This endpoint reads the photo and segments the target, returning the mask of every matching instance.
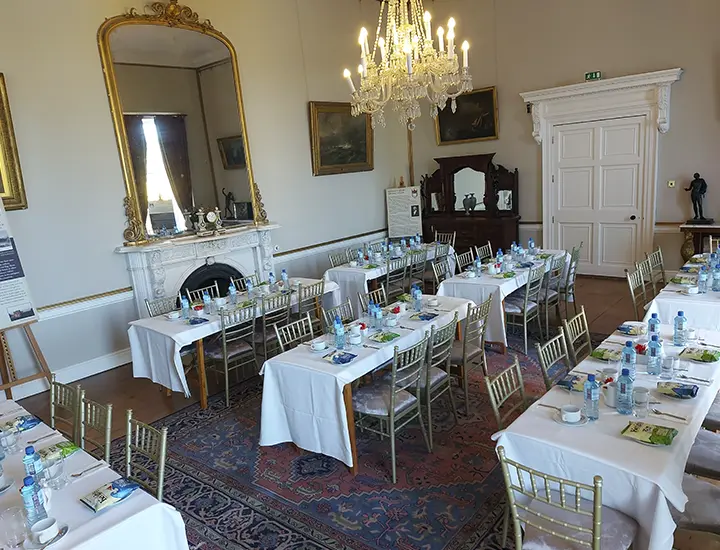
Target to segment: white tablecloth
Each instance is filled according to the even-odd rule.
[[[338,284],[340,288],[340,301],[345,302],[349,297],[356,313],[361,311],[361,305],[358,296],[359,293],[364,294],[368,293],[368,281],[380,278],[385,276],[387,272],[386,266],[382,264],[375,268],[367,269],[363,267],[358,267],[352,268],[348,264],[332,268],[325,272],[324,277],[326,281],[332,281]],[[428,253],[427,258],[429,262],[433,260],[435,256],[435,243],[426,243],[422,246]],[[455,257],[455,252],[451,246],[448,258],[451,275],[455,271],[456,262]],[[373,265],[377,262],[369,262]]]
[[[61,490],[52,492],[49,516],[57,519],[59,523],[68,525],[69,531],[61,540],[52,545],[52,550],[125,550],[129,549],[178,550],[188,549],[184,522],[179,512],[169,505],[161,503],[142,489],[138,489],[125,501],[115,507],[96,514],[78,500],[104,484],[122,476],[108,467],[102,467],[76,479]],[[36,439],[53,431],[44,423],[20,435],[19,441],[22,452],[7,456],[2,463],[4,474],[15,482],[15,486],[0,496],[0,512],[11,506],[24,507],[18,490],[25,476],[22,461],[23,451],[29,440]],[[67,474],[81,471],[98,461],[83,451],[79,451],[64,461]],[[7,421],[17,414],[27,414],[24,410],[11,416],[2,416],[4,412],[19,408],[15,401],[5,401],[0,406],[0,421]],[[36,449],[42,449],[65,439],[60,434],[37,444]]]
[[[336,366],[324,360],[323,353],[314,353],[305,344],[265,361],[261,372],[264,376],[260,440],[260,445],[267,446],[285,442],[293,442],[300,448],[334,457],[348,465],[353,465],[343,393],[344,386],[363,376],[393,358],[395,346],[404,349],[420,341],[432,325],[441,326],[451,321],[456,310],[460,319],[464,319],[469,301],[455,298],[440,297],[438,308],[446,311],[438,311],[439,315],[430,322],[412,322],[408,317],[414,312],[409,312],[400,318],[399,324],[416,330],[409,330],[398,327],[387,329],[402,335],[399,339],[385,345],[369,342],[380,349],[353,347],[352,352],[359,356],[346,366]]]
[[[672,549],[674,525],[671,515],[671,506],[683,511],[687,499],[682,490],[682,478],[689,451],[720,386],[720,370],[718,366],[681,361],[681,366],[689,369],[688,375],[713,380],[711,385],[700,385],[696,398],[687,400],[659,397],[653,392],[652,397],[662,402],[656,407],[665,412],[691,417],[687,424],[652,415],[644,421],[675,428],[680,432],[670,448],[655,448],[641,445],[620,436],[620,432],[634,417],[620,415],[601,401],[599,420],[582,427],[562,427],[551,419],[555,411],[534,404],[505,430],[492,437],[505,448],[509,458],[543,472],[592,485],[592,477],[599,474],[603,479],[603,503],[636,519],[640,527],[634,549],[668,550]],[[561,406],[570,403],[582,406],[583,392],[570,392],[556,387],[540,398],[539,403]],[[574,370],[582,372],[594,372],[608,364],[589,357]],[[659,377],[637,373],[636,386],[655,388]],[[720,344],[720,334],[707,331],[698,331],[708,342]],[[672,342],[672,328],[667,325],[661,325],[661,335],[665,342]],[[666,354],[676,356],[682,348],[665,345]],[[622,343],[627,337],[615,333],[610,340]]]
[[[486,341],[507,345],[506,324],[502,303],[508,295],[525,285],[529,276],[529,269],[521,269],[515,268],[516,277],[509,279],[499,279],[485,273],[480,277],[468,278],[463,274],[457,275],[442,282],[437,292],[438,296],[450,296],[464,298],[479,304],[486,300],[490,295],[494,296],[488,320],[488,326],[486,332]],[[568,254],[564,251],[549,250],[545,253],[551,253],[555,257]],[[550,269],[551,262],[543,260],[546,265],[546,272]],[[542,261],[536,261],[535,265],[540,265]]]
[[[180,348],[221,331],[221,323],[219,315],[202,315],[210,321],[199,325],[188,325],[183,319],[169,320],[162,316],[141,319],[131,322],[128,330],[133,366],[133,377],[149,378],[154,382],[174,391],[183,392],[188,398],[190,394],[180,354]],[[324,307],[332,307],[339,303],[339,287],[335,283],[326,281],[325,286]],[[290,282],[299,281],[304,285],[315,284],[320,280],[295,277]],[[248,299],[245,293],[238,295],[238,300]],[[292,294],[293,303],[297,302],[296,294]]]

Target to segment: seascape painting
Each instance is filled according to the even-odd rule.
[[[456,112],[452,113],[450,100],[444,110],[440,111],[435,121],[437,145],[445,145],[498,139],[498,117],[496,87],[488,87],[460,95],[456,100],[457,104]]]

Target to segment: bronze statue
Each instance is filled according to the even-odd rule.
[[[225,192],[225,188],[222,188],[222,193],[225,198],[225,208],[226,218],[231,219],[236,219],[234,206],[235,198],[233,192],[231,191],[227,193]]]
[[[704,220],[706,219],[703,214],[702,202],[707,191],[707,184],[704,179],[700,177],[699,173],[695,173],[689,187],[684,190],[690,191],[694,212],[694,220]]]

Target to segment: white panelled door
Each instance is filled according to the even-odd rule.
[[[629,117],[554,126],[553,151],[554,167],[551,185],[552,225],[554,247],[569,250],[583,242],[578,269],[578,273],[624,277],[624,269],[632,269],[641,252],[641,218],[643,210],[643,176],[646,116]]]

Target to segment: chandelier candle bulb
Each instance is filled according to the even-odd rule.
[[[364,58],[369,56],[368,33],[368,31],[363,27],[360,32],[359,43],[361,47],[362,53],[362,57]]]
[[[378,41],[379,49],[380,51],[381,61],[384,65],[386,59],[386,55],[385,42],[384,38],[380,37]]]
[[[453,59],[454,57],[454,42],[455,34],[453,30],[451,30],[453,29],[449,30],[447,35],[448,41],[448,49],[447,53],[448,55],[448,59]]]
[[[464,68],[468,68],[469,64],[469,45],[468,41],[464,41],[462,45],[463,57],[463,66]]]
[[[439,43],[439,51],[440,53],[444,52],[444,30],[442,26],[439,26],[437,32]]]
[[[347,81],[351,91],[351,93],[355,93],[356,89],[354,84],[352,78],[351,72],[347,69],[345,69],[343,75],[344,77]]]
[[[431,39],[432,37],[431,19],[432,19],[430,12],[426,11],[425,12],[423,17],[425,25],[426,37],[427,39]]]

